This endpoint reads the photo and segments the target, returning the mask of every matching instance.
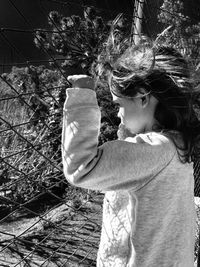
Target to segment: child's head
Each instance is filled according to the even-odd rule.
[[[132,46],[127,48],[121,56],[116,60],[112,66],[113,69],[108,71],[108,75],[107,77],[110,90],[114,97],[118,99],[118,101],[124,102],[130,107],[132,102],[133,109],[132,116],[139,120],[146,120],[146,123],[152,123],[152,129],[148,127],[141,129],[138,133],[142,131],[151,130],[156,126],[156,128],[167,130],[180,130],[181,125],[189,115],[188,110],[190,110],[190,102],[192,85],[190,79],[189,69],[186,62],[182,56],[172,48],[164,47],[151,47],[146,45],[136,46],[138,47]],[[154,117],[154,122],[152,117]]]
[[[132,134],[136,134],[145,132],[150,131],[157,128],[158,127],[158,123],[155,119],[154,114],[155,116],[155,110],[158,102],[156,98],[149,93],[144,90],[143,89],[143,93],[141,87],[141,92],[138,92],[135,96],[130,98],[126,97],[122,97],[121,95],[118,95],[111,91],[114,103],[116,103],[119,105],[119,109],[118,116],[121,120],[121,123],[125,128],[127,130]]]
[[[96,68],[98,72],[106,81],[113,96],[113,100],[119,103],[122,107],[119,113],[123,124],[134,133],[139,133],[151,130],[162,130],[165,132],[176,131],[181,133],[183,137],[186,154],[185,160],[189,161],[194,153],[197,143],[198,132],[200,128],[198,120],[194,110],[195,100],[198,107],[199,103],[190,78],[190,73],[188,65],[183,56],[173,48],[148,42],[142,43],[136,46],[128,39],[119,41],[113,32],[108,39],[107,46],[99,57],[100,61]]]

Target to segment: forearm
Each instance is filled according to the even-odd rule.
[[[98,138],[100,126],[100,111],[98,107],[96,97],[96,93],[88,89],[67,89],[67,97],[64,105],[63,114],[63,120],[62,143],[62,155],[64,172],[66,177],[69,182],[74,184],[78,183],[78,180],[82,174],[83,170],[86,171],[88,165],[96,155],[97,153]]]

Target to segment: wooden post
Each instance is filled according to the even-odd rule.
[[[138,44],[140,40],[142,28],[143,9],[144,4],[144,0],[135,0],[134,12],[133,17],[134,15],[133,22],[133,26],[132,30],[133,38],[135,44]]]
[[[199,244],[198,250],[197,259],[197,263],[196,267],[200,267],[200,231],[199,233],[199,237],[198,246]]]

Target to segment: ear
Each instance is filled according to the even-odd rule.
[[[149,93],[143,88],[139,88],[139,90],[138,95],[140,104],[142,108],[145,108],[148,104],[150,100],[149,99]]]
[[[142,107],[142,108],[146,108],[148,105],[150,101],[150,95],[145,95],[144,93],[143,97],[142,95],[140,99]]]

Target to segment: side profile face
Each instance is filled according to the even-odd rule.
[[[133,134],[137,134],[142,133],[149,131],[151,131],[156,122],[154,118],[154,114],[157,103],[157,100],[151,95],[142,94],[138,93],[136,97],[131,99],[118,97],[113,94],[112,93],[113,101],[113,102],[118,104],[119,105],[119,109],[118,116],[121,120],[121,124],[130,132]]]

